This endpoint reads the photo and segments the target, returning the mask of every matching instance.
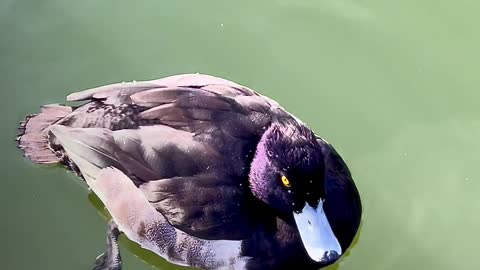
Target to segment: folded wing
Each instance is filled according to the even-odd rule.
[[[58,125],[51,127],[52,143],[62,147],[69,158],[76,164],[87,181],[93,181],[101,169],[113,166],[126,174],[144,194],[157,211],[163,214],[172,225],[192,235],[206,239],[242,239],[255,227],[256,220],[249,208],[252,199],[246,187],[250,161],[253,157],[256,144],[264,130],[276,119],[291,117],[275,102],[259,95],[247,88],[226,80],[204,75],[180,75],[152,81],[114,84],[72,94],[67,98],[72,101],[87,100],[86,109],[79,108]],[[92,120],[92,106],[101,107],[109,120],[107,126],[97,117]],[[115,127],[116,122],[122,123],[122,117],[130,117],[132,123]],[[129,108],[135,108],[135,118],[129,115]]]

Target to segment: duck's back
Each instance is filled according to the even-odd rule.
[[[64,162],[88,181],[94,181],[98,172],[105,167],[114,167],[125,173],[145,195],[152,205],[176,227],[194,236],[206,239],[241,239],[250,234],[256,227],[257,218],[250,209],[254,203],[249,191],[247,177],[257,142],[264,131],[274,120],[292,117],[275,102],[259,95],[245,87],[226,80],[209,76],[192,74],[175,76],[153,81],[122,83],[104,86],[68,95],[68,101],[87,101],[84,105],[69,110],[62,106],[49,106],[53,111],[62,109],[64,114],[51,119],[45,114],[40,114],[26,122],[25,136],[20,137],[19,144],[33,161],[39,155],[39,163]],[[28,135],[39,131],[48,136],[49,147],[57,154],[51,158],[51,152],[29,145]],[[36,125],[36,120],[42,117],[55,123]]]

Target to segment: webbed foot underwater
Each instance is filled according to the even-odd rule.
[[[45,105],[39,114],[30,116],[21,124],[18,145],[28,159],[40,164],[59,163],[76,172],[101,200],[112,217],[107,239],[107,252],[96,260],[95,269],[121,269],[121,261],[116,241],[119,233],[173,263],[205,269],[317,269],[336,262],[352,243],[360,224],[362,210],[359,194],[345,163],[332,146],[274,101],[234,82],[206,75],[186,74],[149,81],[113,84],[71,94],[67,97],[67,101],[83,101],[83,105],[74,107],[59,105]]]

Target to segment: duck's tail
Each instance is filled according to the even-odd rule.
[[[24,156],[33,162],[39,164],[49,164],[61,162],[61,157],[57,156],[54,151],[50,146],[48,136],[48,132],[47,128],[54,124],[72,112],[72,107],[55,104],[42,106],[40,113],[27,116],[25,120],[20,123],[18,130],[18,136],[17,138],[18,148],[24,152]]]

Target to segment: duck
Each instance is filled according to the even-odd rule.
[[[106,251],[94,260],[92,270],[119,270],[123,267],[117,238],[122,234],[145,249],[152,251],[173,264],[205,269],[318,269],[332,264],[339,260],[351,245],[359,229],[362,213],[360,195],[347,165],[332,145],[312,131],[306,124],[283,108],[275,101],[249,88],[226,79],[204,74],[180,74],[153,80],[115,83],[73,93],[67,96],[68,104],[51,104],[42,106],[39,113],[30,115],[20,123],[17,142],[25,157],[37,164],[59,164],[78,175],[86,185],[102,202],[110,217],[107,225]]]

